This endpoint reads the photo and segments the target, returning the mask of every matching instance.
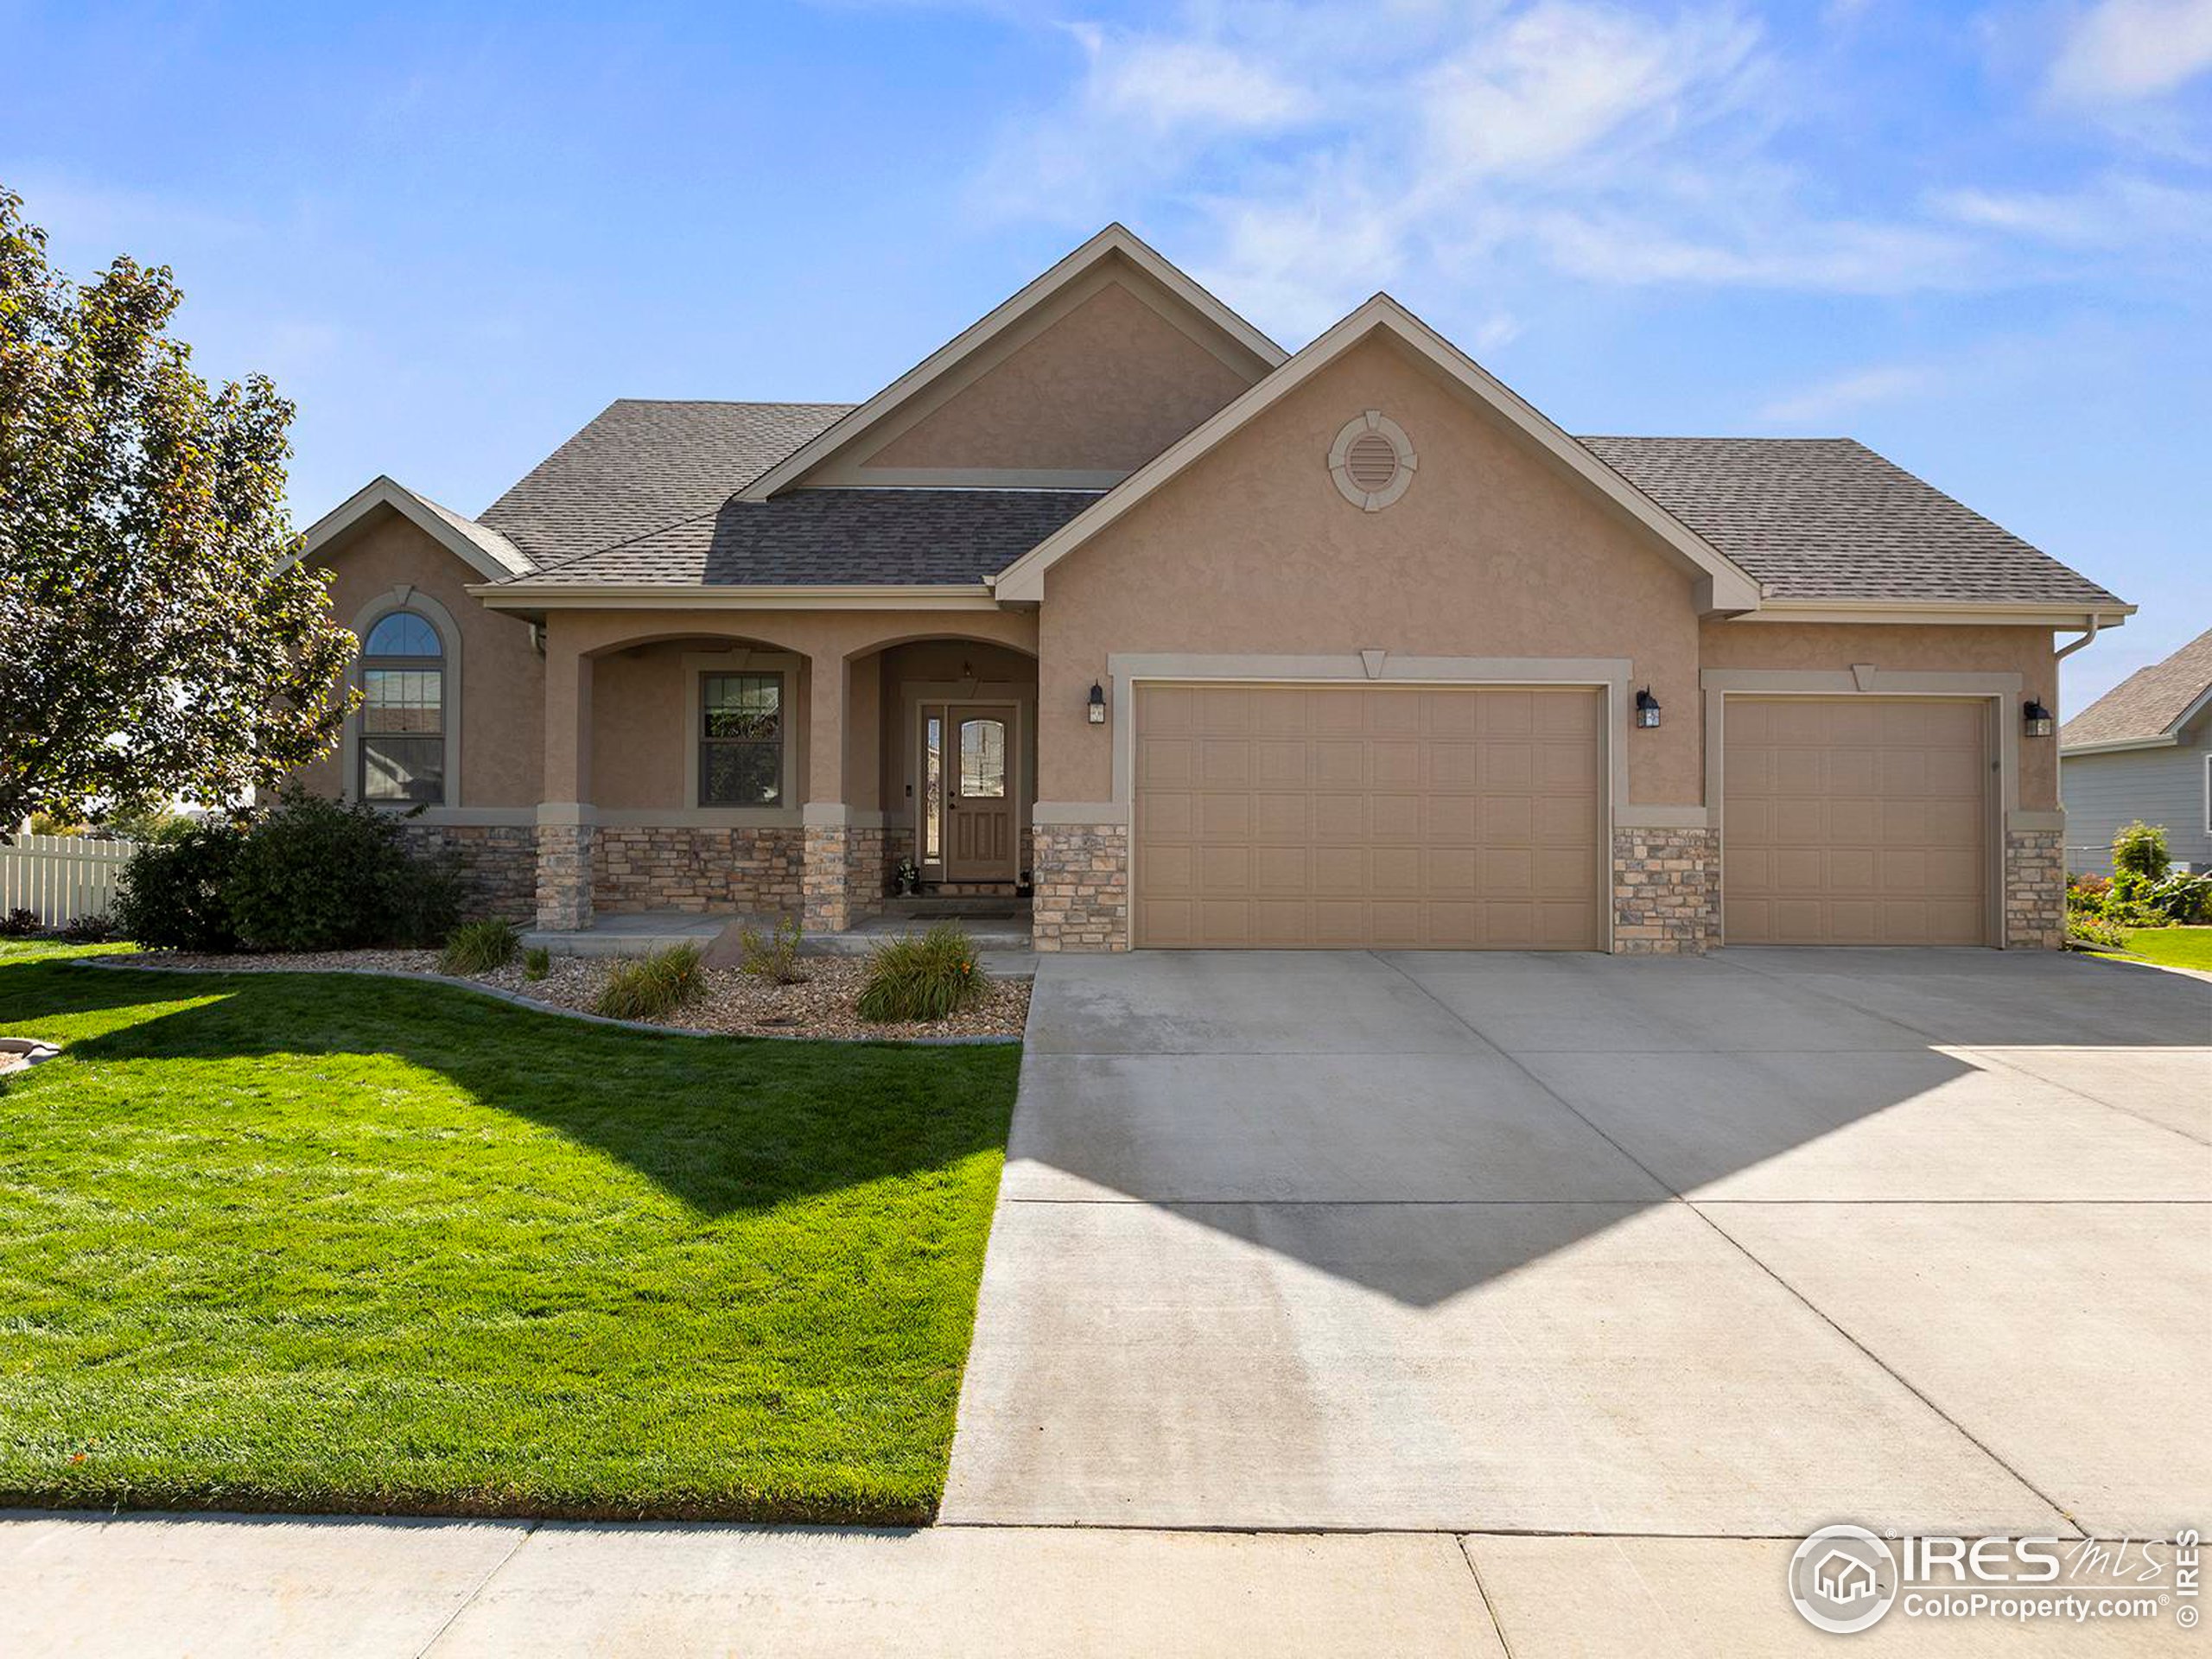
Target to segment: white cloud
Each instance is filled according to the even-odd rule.
[[[2084,105],[2131,102],[2166,94],[2212,67],[2212,0],[2096,0],[2067,30],[2050,75],[2050,92],[2063,102]]]
[[[1936,377],[1928,368],[1914,365],[1890,365],[1868,368],[1829,379],[1770,402],[1759,410],[1760,419],[1783,425],[1801,426],[1822,423],[1864,407],[1927,393],[1935,384]]]
[[[1175,245],[1198,276],[1290,344],[1306,339],[1382,285],[1434,305],[1440,291],[1465,296],[1438,308],[1464,329],[1492,315],[1541,329],[1561,316],[1554,289],[1732,289],[1852,296],[1978,291],[2066,275],[2126,245],[2197,239],[2206,211],[2197,194],[2118,175],[2057,190],[1885,188],[1878,164],[1837,170],[1821,162],[1821,139],[1844,137],[1866,155],[1872,114],[1834,77],[1839,60],[1770,39],[1745,0],[1680,0],[1634,9],[1602,0],[1193,0],[1140,29],[1084,23],[1065,31],[1081,49],[1068,87],[1007,128],[971,198],[989,216],[1052,222],[1077,235],[1124,217]],[[2179,17],[2171,0],[2106,0],[2078,24],[2084,37],[2156,5]],[[2212,12],[2212,0],[2190,0],[2189,16]]]
[[[1132,117],[1158,130],[1185,128],[1264,130],[1293,122],[1306,103],[1298,91],[1273,70],[1216,41],[1117,36],[1091,24],[1071,27],[1091,61],[1090,96],[1101,114]]]
[[[1604,144],[1617,155],[1625,144],[1662,137],[1689,118],[1689,94],[1704,103],[1726,94],[1728,80],[1750,60],[1758,34],[1731,12],[1692,13],[1662,27],[1630,14],[1559,0],[1549,0],[1470,41],[1458,54],[1426,78],[1420,96],[1429,132],[1444,165],[1472,175],[1529,176],[1577,162]]]
[[[2061,245],[2133,249],[2212,238],[2212,191],[2176,187],[2134,176],[2113,175],[2072,190],[2059,192],[1999,191],[1969,188],[1940,191],[1929,197],[1930,208],[1959,224]]]

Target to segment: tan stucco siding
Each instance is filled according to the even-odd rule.
[[[1898,673],[2015,673],[2020,677],[2023,698],[2036,696],[2056,708],[2056,670],[2052,632],[2047,627],[1783,623],[1757,620],[1709,619],[1702,625],[1700,650],[1705,668],[1846,671],[1857,664]],[[2056,740],[2023,738],[2019,741],[2019,808],[2032,811],[2054,810],[2058,804]],[[2019,707],[2008,702],[1999,718],[2018,721]]]
[[[1109,282],[868,457],[861,469],[1132,470],[1241,393],[1250,381],[1120,282]]]
[[[351,626],[365,607],[404,584],[433,598],[451,616],[461,636],[460,694],[462,746],[458,797],[464,808],[534,807],[539,798],[543,668],[524,620],[486,611],[465,589],[484,578],[397,512],[385,512],[315,560],[333,573],[333,611],[341,625]],[[301,782],[313,792],[336,796],[344,791],[339,750],[299,772]]]
[[[1633,677],[1683,715],[1656,732],[1627,734],[1630,802],[1694,804],[1703,798],[1697,704],[1698,631],[1689,576],[1650,536],[1501,419],[1477,408],[1395,346],[1376,340],[1353,349],[1048,572],[1041,614],[1041,799],[1098,803],[1112,797],[1111,736],[1084,720],[1088,686],[1107,677],[1109,653],[1340,654],[1376,648],[1406,656],[1630,658]],[[1375,408],[1402,424],[1420,459],[1416,479],[1395,505],[1369,514],[1347,503],[1327,471],[1328,449],[1345,422]]]

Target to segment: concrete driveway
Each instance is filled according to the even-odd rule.
[[[1735,950],[1701,961],[1564,956],[1219,953],[1045,959],[942,1518],[950,1523],[1393,1529],[1772,1540],[1843,1518],[1882,1529],[2158,1535],[2212,1521],[2212,983],[2043,953]]]

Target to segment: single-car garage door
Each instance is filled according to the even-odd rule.
[[[1974,699],[1729,697],[1724,713],[1722,875],[1725,939],[1732,944],[1983,944],[1988,938],[1987,705]]]
[[[1357,947],[1602,950],[1605,944],[1604,693],[1574,687],[1421,688],[1357,685],[1141,684],[1136,696],[1133,942],[1148,947]]]

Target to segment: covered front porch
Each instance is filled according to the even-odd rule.
[[[555,609],[546,616],[545,797],[538,812],[536,918],[538,933],[570,949],[592,938],[631,950],[663,938],[713,937],[732,919],[798,916],[810,937],[850,936],[892,912],[901,866],[912,865],[921,904],[986,899],[1001,925],[1020,913],[1031,881],[1031,817],[1036,794],[1037,665],[1033,614],[980,610],[934,619],[899,613],[750,609],[673,613]]]

